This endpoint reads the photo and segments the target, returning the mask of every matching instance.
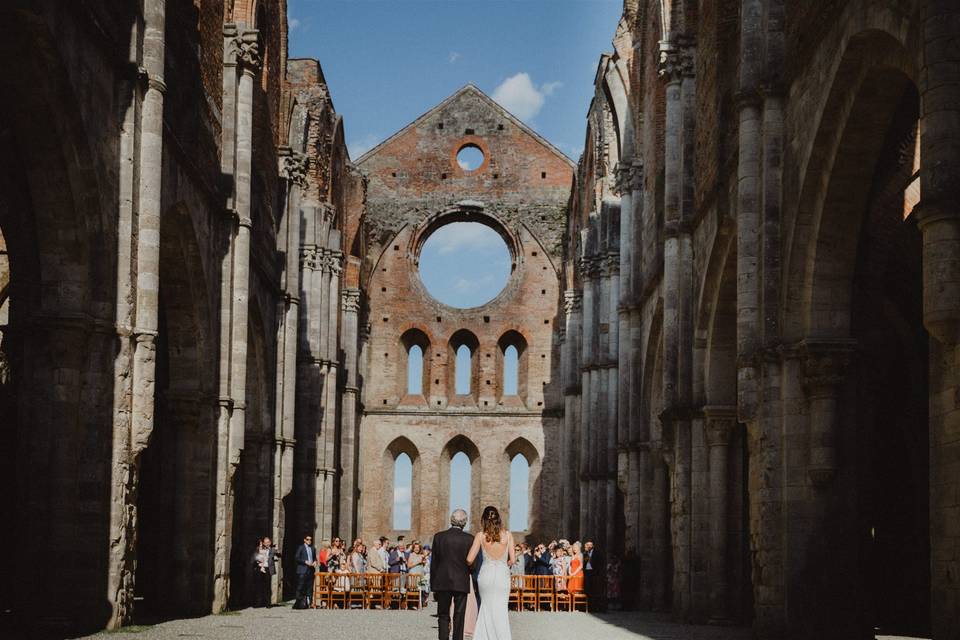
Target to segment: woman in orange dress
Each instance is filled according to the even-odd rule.
[[[570,563],[569,573],[569,577],[567,581],[567,589],[569,593],[582,592],[584,583],[583,568],[583,559],[579,543],[575,542],[570,549],[572,556]]]

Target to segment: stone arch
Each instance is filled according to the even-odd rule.
[[[512,461],[518,455],[523,455],[529,467],[528,490],[529,499],[528,508],[528,525],[525,533],[532,535],[536,532],[540,532],[539,521],[539,511],[538,507],[541,503],[542,485],[540,478],[542,465],[542,458],[539,451],[530,441],[523,437],[517,437],[504,448],[505,468],[506,473],[504,477],[508,478],[508,489],[511,483],[510,476],[510,469]],[[504,522],[509,523],[510,505],[509,496],[503,503],[508,505],[506,509],[502,509]]]
[[[466,329],[461,329],[454,332],[448,340],[447,375],[447,390],[448,404],[462,404],[475,405],[478,398],[480,377],[479,354],[480,343],[475,334]],[[457,393],[456,385],[457,365],[457,355],[462,346],[470,350],[470,371],[469,376],[470,386],[468,394],[461,395]]]
[[[441,499],[441,512],[446,511],[449,503],[450,477],[450,466],[455,454],[462,452],[467,456],[471,464],[471,480],[470,503],[468,513],[471,522],[478,522],[482,507],[481,503],[482,489],[482,457],[479,449],[470,438],[462,434],[458,434],[449,440],[441,452],[439,468],[440,480],[439,484]]]
[[[889,120],[896,105],[913,83],[913,64],[900,41],[888,31],[870,29],[850,37],[836,69],[832,86],[823,106],[816,134],[805,165],[797,212],[787,244],[783,317],[784,334],[795,339],[806,336],[849,336],[849,292],[843,284],[851,279],[859,227],[869,190],[850,188],[870,182],[875,166],[872,162],[855,162],[854,155],[874,160],[879,154]]]
[[[815,540],[797,572],[811,596],[794,598],[794,612],[816,611],[818,616],[803,621],[805,635],[821,635],[828,626],[833,634],[846,635],[868,627],[895,628],[917,635],[929,634],[930,622],[930,510],[930,427],[929,410],[934,393],[925,374],[918,379],[904,373],[910,370],[927,371],[928,336],[923,326],[921,237],[913,219],[904,216],[904,192],[913,176],[914,146],[905,142],[916,133],[920,107],[915,60],[903,42],[907,27],[887,24],[890,18],[866,12],[868,25],[847,36],[806,157],[795,219],[788,239],[783,314],[784,334],[799,344],[806,404],[800,463],[818,503],[817,519],[794,535]],[[896,567],[897,583],[916,586],[902,593],[875,574],[873,566]],[[907,457],[910,467],[890,483],[890,468]],[[899,553],[907,538],[914,554],[908,558]]]
[[[698,308],[696,335],[697,348],[701,353],[702,366],[696,367],[696,372],[703,377],[696,384],[700,391],[699,396],[705,404],[735,406],[736,399],[736,238],[733,219],[728,217],[723,220],[718,228],[705,271]]]
[[[515,329],[510,329],[503,333],[497,342],[496,359],[497,375],[496,375],[498,399],[500,404],[517,404],[521,406],[526,402],[528,389],[528,342],[522,332]],[[516,395],[506,395],[506,388],[505,369],[507,348],[514,347],[517,354]]]
[[[400,436],[389,443],[384,451],[382,469],[389,470],[391,480],[389,484],[390,491],[385,491],[381,503],[381,512],[387,519],[381,526],[380,531],[391,531],[393,536],[407,533],[393,529],[394,489],[393,473],[397,459],[401,454],[405,454],[410,458],[412,466],[411,491],[410,501],[411,507],[410,527],[409,532],[420,532],[424,531],[422,516],[422,462],[420,452],[414,443],[406,437]]]
[[[420,328],[415,327],[404,330],[400,337],[400,342],[406,358],[400,369],[404,374],[397,379],[400,385],[397,396],[403,398],[402,404],[427,404],[432,389],[431,380],[432,362],[431,341],[427,332]],[[420,394],[410,394],[409,363],[411,356],[411,350],[415,347],[419,347],[421,355]]]
[[[45,539],[51,545],[76,549],[71,562],[64,563],[54,556],[13,559],[0,578],[0,596],[17,615],[24,613],[31,626],[50,619],[48,604],[52,599],[62,603],[56,617],[75,631],[102,629],[110,618],[107,554],[110,544],[110,493],[114,384],[113,367],[117,353],[116,278],[116,190],[109,188],[110,179],[99,171],[113,151],[97,145],[100,122],[86,120],[84,110],[101,97],[71,83],[76,74],[89,73],[89,56],[62,53],[63,37],[73,26],[51,24],[39,3],[12,2],[0,7],[0,56],[10,66],[0,78],[0,227],[9,255],[11,314],[3,333],[3,349],[8,357],[9,383],[0,387],[0,434],[6,445],[0,457],[0,478],[13,494],[0,512],[7,522],[14,522],[25,539]],[[134,16],[121,8],[115,17],[118,30]],[[125,107],[118,91],[110,108],[121,114]],[[57,574],[55,582],[43,577]]]
[[[248,328],[248,336],[244,442],[239,465],[234,477],[233,498],[234,503],[231,550],[231,576],[229,600],[233,608],[254,602],[248,579],[247,563],[257,540],[266,535],[272,535],[274,516],[274,440],[275,436],[273,402],[275,387],[270,384],[276,360],[272,357],[261,301],[262,296],[255,293],[251,298]]]
[[[214,501],[215,484],[207,469],[215,468],[216,440],[215,372],[208,364],[216,361],[211,335],[213,323],[200,249],[189,209],[176,204],[161,215],[159,318],[157,349],[155,418],[151,440],[142,455],[138,494],[137,596],[144,599],[138,604],[139,615],[162,617],[207,613],[212,599],[214,524],[210,506]]]

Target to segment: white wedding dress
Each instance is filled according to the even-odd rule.
[[[500,559],[495,559],[483,543],[483,560],[477,580],[480,598],[480,607],[473,640],[512,640],[508,616],[508,605],[510,590],[510,571],[507,561],[509,549],[505,548]]]

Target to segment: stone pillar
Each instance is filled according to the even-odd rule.
[[[295,416],[298,334],[301,280],[300,275],[301,194],[306,182],[307,160],[305,154],[287,151],[281,154],[281,176],[287,180],[288,192],[280,234],[278,234],[278,250],[284,253],[286,259],[283,276],[278,329],[275,424],[277,431],[274,441],[274,477],[273,540],[282,550],[286,543],[286,516],[284,500],[292,493],[294,480]],[[282,599],[283,569],[281,565],[274,580],[273,590],[275,602]]]
[[[580,367],[581,335],[580,326],[581,304],[581,294],[573,288],[565,291],[565,304],[564,377],[563,381],[565,401],[564,425],[563,490],[563,512],[561,529],[565,535],[571,535],[578,530],[579,493],[579,453],[582,449],[579,442],[580,426]]]
[[[359,325],[358,321],[361,299],[361,291],[357,288],[346,288],[342,293],[342,308],[343,318],[342,339],[344,358],[345,385],[343,391],[341,429],[339,444],[340,475],[339,528],[345,538],[354,539],[358,533],[355,517],[358,497],[357,472],[357,410],[359,403],[359,393],[357,377],[357,352],[359,336]]]
[[[730,490],[728,462],[730,458],[729,446],[736,427],[736,407],[709,406],[704,407],[706,443],[709,448],[709,499],[710,503],[709,570],[709,614],[711,623],[725,624],[730,622],[730,607],[733,599],[730,587],[730,564],[732,552],[729,548],[730,528],[729,496]]]
[[[664,461],[662,444],[658,443],[651,447],[650,455],[652,468],[650,473],[651,481],[649,504],[650,538],[650,555],[649,572],[647,578],[651,587],[650,599],[653,610],[662,611],[667,609],[667,595],[668,573],[667,558],[670,552],[669,522],[667,518],[669,506],[667,499],[669,488],[668,468]]]
[[[608,313],[609,338],[608,351],[606,357],[608,364],[606,371],[608,389],[607,398],[607,421],[605,439],[603,443],[604,454],[601,458],[605,496],[605,511],[602,515],[606,524],[603,530],[604,544],[608,554],[620,554],[622,550],[622,536],[618,534],[621,521],[618,510],[618,485],[619,397],[619,369],[620,320],[618,311],[619,303],[620,256],[616,251],[619,245],[619,224],[611,231],[611,240],[607,259],[607,269],[609,284]],[[612,221],[615,225],[617,220]]]
[[[805,340],[803,344],[805,384],[808,406],[810,444],[808,475],[814,487],[824,489],[830,485],[836,476],[838,464],[837,457],[839,421],[838,404],[843,381],[852,356],[855,343],[850,340]]]
[[[593,257],[586,253],[588,247],[584,246],[585,255],[581,258],[581,279],[583,283],[583,321],[581,337],[582,350],[581,373],[581,391],[579,471],[580,485],[579,525],[579,537],[591,535],[590,526],[591,511],[590,494],[590,455],[592,448],[591,436],[593,432],[594,408],[591,398],[595,393],[592,388],[592,368],[594,356],[593,342],[595,333],[594,276],[595,266]],[[589,231],[585,235],[589,238]]]
[[[215,527],[213,611],[222,611],[227,607],[230,590],[230,560],[233,519],[233,483],[243,446],[245,414],[250,265],[251,195],[253,92],[254,80],[259,71],[260,61],[257,30],[239,33],[234,25],[225,25],[224,93],[235,93],[235,104],[225,98],[224,105],[231,103],[236,110],[225,124],[223,134],[225,139],[230,138],[231,153],[224,152],[222,163],[232,159],[232,165],[224,167],[226,173],[233,176],[229,249],[224,261],[221,307],[221,412],[218,422],[218,442],[217,501]]]
[[[147,0],[143,5],[142,44],[131,44],[130,62],[140,70],[140,77],[129,88],[133,95],[126,113],[121,138],[120,190],[121,198],[118,226],[117,330],[119,335],[120,353],[115,361],[114,426],[111,459],[110,546],[108,564],[107,600],[111,609],[107,629],[115,629],[132,621],[137,527],[135,507],[140,455],[146,447],[153,429],[155,388],[155,340],[158,328],[158,307],[162,161],[165,48],[165,0]],[[134,33],[131,42],[139,40]]]
[[[960,438],[960,407],[944,399],[960,396],[960,255],[960,182],[960,133],[956,125],[960,112],[960,57],[956,45],[957,26],[960,21],[960,6],[951,0],[925,0],[923,12],[923,67],[920,76],[922,118],[921,139],[921,202],[915,209],[923,236],[923,279],[924,325],[932,337],[930,353],[930,464],[931,624],[934,638],[954,638],[960,618],[960,530],[956,496],[960,495]]]

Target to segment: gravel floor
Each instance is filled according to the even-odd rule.
[[[238,612],[195,619],[171,621],[153,626],[137,628],[136,632],[106,632],[88,637],[100,640],[171,640],[183,638],[246,640],[380,640],[434,640],[438,637],[434,605],[428,612],[406,611],[325,611],[313,610],[295,611],[287,607],[278,606],[270,609],[249,609]],[[671,623],[662,616],[623,612],[596,615],[579,613],[510,613],[513,640],[568,640],[749,640],[750,633],[748,629],[680,625]]]

